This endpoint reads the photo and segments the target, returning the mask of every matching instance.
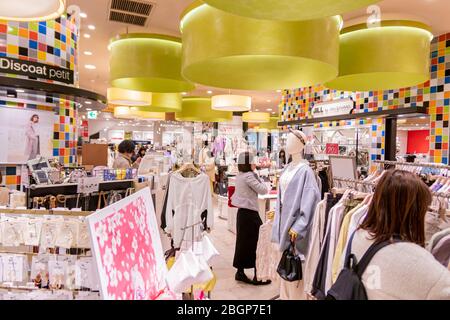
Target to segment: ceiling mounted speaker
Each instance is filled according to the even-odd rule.
[[[379,0],[275,0],[202,0],[206,3],[218,9],[234,14],[257,19],[272,20],[279,20],[290,21],[307,20],[327,17],[348,12],[353,10],[362,8],[366,6],[381,1]]]
[[[226,111],[239,112],[249,111],[251,108],[252,98],[248,96],[237,95],[233,95],[218,95],[212,97],[212,110]]]
[[[276,90],[280,88],[292,88],[309,86],[326,82],[335,78],[338,74],[339,34],[342,21],[341,16],[336,16],[314,20],[290,22],[261,20],[242,17],[222,11],[205,4],[197,0],[183,15],[181,25],[183,44],[183,57],[182,70],[183,76],[193,82],[209,86],[231,89],[254,90]]]
[[[181,76],[181,39],[164,35],[150,34],[125,34],[112,39],[110,46],[110,81],[112,86],[119,88],[146,92],[167,93],[172,93],[190,91],[195,88],[194,84],[187,81]]]
[[[212,110],[211,107],[211,98],[201,97],[187,97],[183,99],[183,106],[181,112],[177,112],[175,116],[178,121],[206,122],[224,122],[231,121],[233,117],[233,113],[231,112]]]
[[[14,1],[8,0],[0,0],[0,20],[17,21],[31,22],[32,21],[44,21],[58,18],[65,12],[66,6],[66,0],[18,0]]]
[[[242,119],[243,122],[256,123],[269,123],[270,121],[270,113],[262,112],[248,112],[243,114]]]
[[[116,88],[107,88],[107,95],[108,103],[115,105],[132,106],[152,105],[152,94],[148,92],[144,92],[124,89]]]
[[[410,21],[382,21],[380,27],[368,28],[366,24],[357,25],[344,29],[340,38],[340,57],[339,76],[325,85],[330,88],[346,91],[367,91],[397,89],[413,86],[426,82],[430,79],[430,44],[433,37],[428,26],[421,23]]]
[[[177,112],[182,110],[182,95],[179,93],[152,93],[152,101],[151,105],[142,105],[136,108],[141,111],[152,112]]]

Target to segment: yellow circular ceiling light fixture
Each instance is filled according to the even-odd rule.
[[[227,95],[217,95],[212,97],[212,109],[215,110],[221,111],[242,112],[251,110],[252,99],[250,96],[236,95],[229,94]]]
[[[359,9],[374,3],[379,2],[379,0],[275,0],[202,0],[206,3],[218,9],[234,14],[256,19],[293,21],[304,20],[308,20],[327,17]]]
[[[133,109],[132,112],[135,116],[136,119],[146,120],[157,121],[163,121],[167,118],[166,117],[165,113],[161,112],[157,112],[141,111],[134,107],[130,108]]]
[[[58,18],[65,12],[66,6],[66,0],[22,0],[18,1],[0,0],[0,20],[29,22],[36,21],[44,21]]]
[[[361,24],[344,29],[340,38],[340,57],[339,76],[325,85],[330,88],[347,91],[368,91],[398,89],[417,85],[430,80],[430,44],[433,37],[428,26],[419,22],[390,20],[381,22],[381,27],[367,28],[367,24]]]
[[[138,119],[147,120],[151,120],[160,121],[165,120],[165,113],[159,112],[155,112],[143,111],[138,108],[139,107],[121,106],[115,106],[114,109],[114,117],[120,119],[134,120]]]
[[[182,95],[179,93],[152,93],[152,101],[151,105],[142,105],[137,107],[137,110],[141,111],[154,112],[178,112],[182,110]]]
[[[211,98],[203,97],[187,97],[183,98],[182,111],[176,112],[175,117],[177,121],[207,122],[224,122],[231,121],[233,117],[233,113],[232,112],[212,110],[211,105]]]
[[[265,123],[269,123],[270,121],[270,113],[264,112],[248,112],[243,114],[242,119],[243,122],[254,123],[262,124]]]
[[[107,97],[108,103],[115,105],[129,106],[133,106],[152,105],[152,95],[150,92],[146,92],[116,88],[107,88]]]
[[[182,75],[193,82],[208,86],[231,89],[254,90],[276,90],[280,88],[293,88],[309,86],[326,82],[335,78],[338,73],[339,47],[339,35],[342,19],[339,15],[315,20],[288,22],[280,21],[258,20],[234,15],[209,6],[200,1],[196,1],[184,14],[181,21],[183,48]]]
[[[125,34],[112,39],[109,47],[110,51],[110,81],[112,86],[119,88],[146,92],[167,93],[173,93],[190,91],[195,88],[194,84],[187,81],[181,76],[181,66],[182,46],[179,38],[156,34],[138,34]]]
[[[134,120],[136,117],[129,106],[115,106],[114,109],[114,117],[118,119],[121,119]]]
[[[279,120],[280,122],[280,118],[278,117],[270,117],[270,119],[268,123],[262,123],[258,126],[262,129],[271,130],[275,130],[279,128],[278,125]]]

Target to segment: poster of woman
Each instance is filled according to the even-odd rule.
[[[39,136],[37,128],[39,121],[39,115],[35,114],[33,114],[28,125],[27,124],[26,137],[26,147],[25,154],[28,160],[31,160],[37,158],[40,153],[40,143]]]

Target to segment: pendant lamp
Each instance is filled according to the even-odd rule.
[[[242,119],[243,122],[256,123],[269,123],[270,121],[270,113],[262,112],[248,112],[243,114]]]
[[[137,91],[117,88],[107,88],[107,95],[108,103],[115,105],[132,106],[152,105],[152,94],[148,92]]]
[[[269,122],[267,123],[262,123],[258,126],[262,129],[270,130],[274,130],[278,129],[278,123],[280,120],[280,118],[278,117],[270,117]]]
[[[181,76],[181,39],[164,35],[150,34],[125,34],[117,37],[112,40],[110,46],[110,81],[113,87],[132,90],[148,92],[170,93],[190,91],[195,88],[194,84],[187,81]]]
[[[127,106],[117,106],[115,107],[114,108],[114,117],[118,119],[123,119],[132,120],[136,118],[132,111],[131,112],[131,108]]]
[[[7,0],[0,0],[0,20],[17,21],[27,22],[36,21],[44,21],[58,18],[63,14],[66,8],[66,0],[20,0],[15,1]]]
[[[339,76],[325,85],[330,88],[346,91],[368,91],[398,89],[417,85],[425,82],[430,79],[430,43],[433,37],[428,26],[418,22],[408,21],[383,21],[380,27],[368,28],[366,24],[358,25],[344,29],[340,38],[340,65]]]
[[[233,95],[229,94],[230,95],[217,95],[212,97],[212,109],[222,111],[241,112],[248,111],[251,109],[252,98],[248,96],[237,95]]]
[[[142,111],[137,108],[138,107],[121,106],[118,106],[114,107],[114,117],[120,119],[135,120],[133,119],[153,120],[162,121],[160,120],[165,120],[165,113],[157,112]]]
[[[182,110],[182,95],[179,93],[152,93],[152,101],[151,105],[142,105],[135,108],[140,111],[161,112],[177,112]]]
[[[150,120],[157,121],[163,121],[167,118],[166,117],[165,113],[161,112],[153,112],[137,110],[138,109],[133,107],[132,109],[134,109],[132,111],[135,116],[136,119]]]
[[[187,97],[183,98],[182,111],[176,113],[175,117],[177,121],[207,122],[224,122],[231,121],[233,117],[233,113],[231,112],[212,110],[211,107],[211,98],[201,97]]]
[[[352,11],[356,9],[359,9],[374,3],[379,2],[379,0],[275,0],[202,0],[212,6],[227,12],[234,14],[258,19],[273,20],[281,20],[290,21],[307,20],[325,17]]]
[[[289,88],[304,87],[322,83],[334,79],[338,73],[339,33],[342,20],[340,16],[336,16],[314,20],[290,22],[262,20],[253,19],[230,14],[207,5],[200,1],[196,1],[187,9],[182,18],[181,25],[183,44],[183,53],[182,72],[183,76],[193,82],[209,86],[231,89],[256,90],[276,90],[280,88]]]

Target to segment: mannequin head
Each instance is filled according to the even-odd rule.
[[[291,130],[291,131],[288,136],[286,149],[287,153],[293,156],[297,155],[301,155],[304,149],[306,141],[307,141],[307,137],[302,131],[296,130]]]

